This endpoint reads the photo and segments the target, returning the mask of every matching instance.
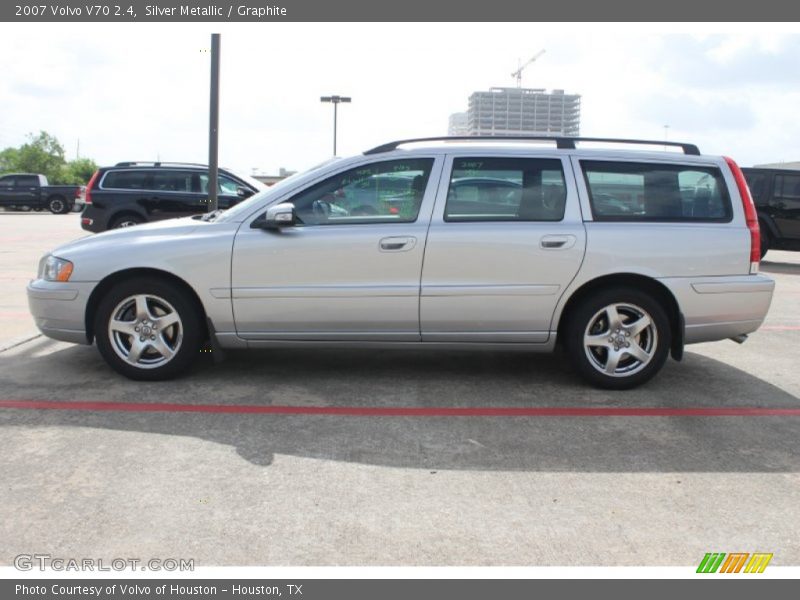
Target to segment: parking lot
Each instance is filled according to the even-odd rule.
[[[0,409],[4,461],[0,462],[0,565],[10,565],[17,554],[47,553],[62,557],[188,557],[203,565],[697,565],[706,552],[773,552],[773,565],[800,565],[800,416],[616,416],[602,415],[520,416],[390,416],[171,412],[168,405],[345,407],[513,407],[800,408],[800,253],[770,251],[762,267],[778,284],[766,325],[741,346],[729,341],[688,347],[682,364],[671,361],[654,381],[632,392],[601,392],[578,382],[560,355],[292,350],[232,353],[219,365],[205,355],[187,378],[163,383],[134,383],[111,372],[93,347],[79,347],[36,336],[23,291],[44,251],[83,234],[76,215],[0,213],[0,349],[0,401],[109,402],[124,408],[134,402],[167,405],[160,411],[96,410],[84,405],[71,410]]]

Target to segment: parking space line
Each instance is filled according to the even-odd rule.
[[[30,410],[103,411],[136,412],[184,412],[207,413],[258,414],[361,416],[395,416],[418,417],[438,416],[491,417],[512,417],[516,416],[539,417],[593,416],[598,417],[654,417],[677,416],[712,417],[725,416],[800,416],[800,408],[740,407],[724,407],[720,408],[698,407],[671,408],[667,407],[446,407],[380,407],[332,406],[248,405],[194,404],[162,403],[137,403],[97,401],[0,400],[0,408]]]

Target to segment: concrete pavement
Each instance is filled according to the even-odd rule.
[[[368,417],[158,413],[0,409],[0,430],[4,460],[0,462],[0,564],[7,565],[20,553],[47,553],[63,557],[193,557],[198,565],[697,565],[706,552],[774,552],[773,565],[800,565],[800,417]],[[800,407],[800,253],[770,252],[763,268],[779,285],[766,326],[741,346],[728,341],[689,347],[683,363],[669,362],[662,373],[645,387],[627,393],[600,392],[578,382],[559,355],[328,351],[281,351],[234,353],[218,366],[205,356],[188,377],[166,383],[135,383],[117,376],[102,362],[95,348],[74,346],[39,338],[0,353],[0,399],[69,401],[366,406]],[[32,260],[13,256],[7,264],[20,266],[18,274],[2,280],[3,292],[29,276],[42,249],[22,240]],[[38,215],[17,222],[20,238],[34,219],[73,219]],[[59,222],[47,239],[75,234]]]
[[[0,250],[0,325],[0,348],[9,343],[36,333],[35,324],[28,310],[25,288],[29,280],[35,278],[39,261],[43,254],[59,245],[89,234],[80,227],[80,213],[57,215],[43,212],[11,212],[0,209],[0,239],[2,243]]]

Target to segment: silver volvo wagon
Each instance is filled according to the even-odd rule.
[[[759,273],[759,228],[752,200],[740,168],[729,158],[703,155],[692,144],[593,139],[587,138],[427,138],[389,143],[348,159],[336,159],[284,181],[226,211],[143,225],[84,238],[57,248],[41,259],[38,275],[28,286],[29,307],[41,332],[52,338],[86,345],[95,341],[103,358],[118,372],[133,379],[156,380],[175,376],[190,366],[206,343],[217,349],[324,346],[551,351],[560,343],[578,373],[593,385],[616,389],[631,388],[652,378],[670,356],[680,361],[685,344],[729,339],[741,342],[764,321],[775,283]]]

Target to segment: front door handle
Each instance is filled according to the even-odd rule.
[[[414,248],[417,241],[415,237],[388,237],[380,240],[379,245],[380,250],[386,252],[399,252],[408,251]]]
[[[543,249],[548,249],[552,250],[559,249],[567,249],[573,247],[576,241],[576,237],[573,235],[544,235],[540,241],[540,247]]]

